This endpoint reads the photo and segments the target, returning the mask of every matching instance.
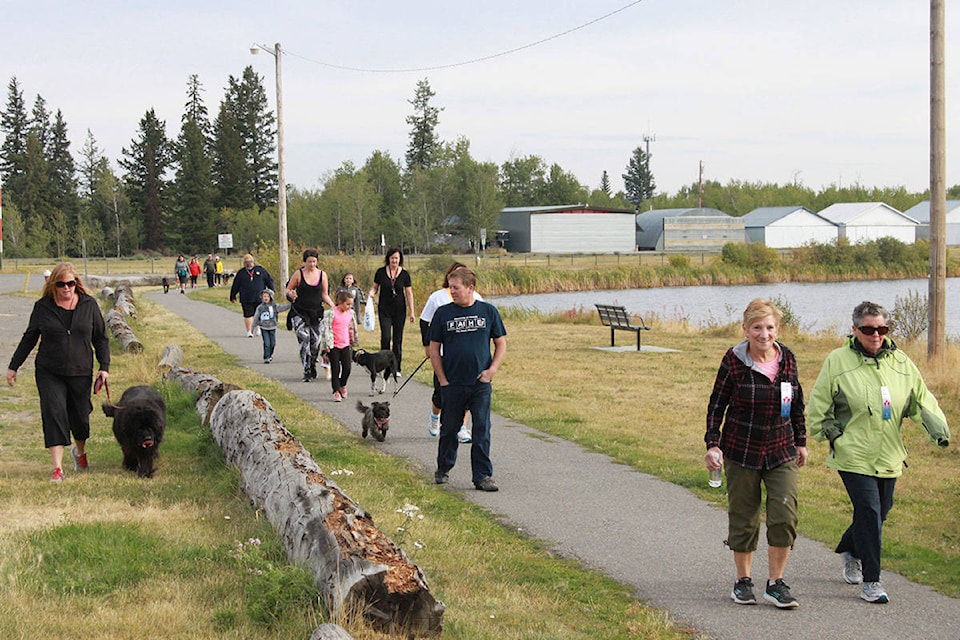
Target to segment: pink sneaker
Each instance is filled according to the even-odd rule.
[[[334,392],[333,397],[333,401],[336,402],[341,402],[342,398],[341,394],[338,392]]]
[[[88,462],[86,453],[78,455],[76,447],[71,448],[71,453],[74,463],[74,469],[78,472],[85,472],[89,470]]]
[[[343,387],[340,392],[343,399],[347,399],[348,397],[348,395],[346,387]]]
[[[56,483],[61,483],[64,477],[64,474],[61,467],[58,467],[53,470],[51,478],[51,482]]]

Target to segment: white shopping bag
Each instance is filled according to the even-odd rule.
[[[374,303],[371,301],[366,303],[363,323],[364,327],[367,331],[375,331],[375,316]]]

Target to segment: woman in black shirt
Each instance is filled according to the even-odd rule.
[[[391,247],[385,255],[385,265],[377,270],[374,277],[373,286],[368,296],[370,301],[379,293],[378,306],[381,334],[381,350],[387,350],[392,348],[397,360],[399,377],[399,367],[401,366],[403,333],[405,320],[413,324],[416,320],[410,273],[403,268],[403,255],[400,247]]]

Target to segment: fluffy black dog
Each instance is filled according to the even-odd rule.
[[[152,477],[159,447],[163,438],[166,420],[166,408],[164,400],[157,390],[148,386],[135,386],[127,389],[122,395],[118,405],[106,404],[101,405],[106,416],[113,418],[113,432],[123,452],[123,466],[132,471],[137,471],[138,476],[146,478]]]
[[[167,277],[162,277],[162,281],[161,279],[164,294],[167,294],[169,291],[169,281]]]
[[[397,392],[398,384],[397,380],[399,369],[395,354],[389,350],[383,350],[372,353],[357,348],[353,357],[355,363],[367,369],[371,379],[371,388],[370,393],[371,397],[378,393],[385,393],[387,380],[392,378],[394,382],[394,392]],[[377,376],[382,372],[383,386],[377,391],[376,386]]]
[[[356,407],[358,411],[364,414],[362,420],[362,437],[366,438],[369,431],[377,441],[382,442],[385,440],[386,434],[389,428],[390,412],[389,402],[373,402],[371,407],[365,406],[362,402],[358,401]]]

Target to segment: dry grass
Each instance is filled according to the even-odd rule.
[[[589,327],[559,319],[513,319],[508,319],[508,356],[496,380],[495,409],[514,419],[603,452],[638,469],[690,488],[706,499],[724,501],[724,495],[708,489],[702,461],[706,406],[722,353],[741,338],[738,325],[699,329],[654,321],[654,330],[644,336],[644,343],[677,349],[679,353],[608,352],[592,348],[609,344],[609,331],[597,323]],[[897,501],[884,530],[885,566],[956,597],[960,595],[960,456],[956,443],[960,419],[960,390],[955,373],[960,363],[960,350],[953,346],[942,362],[926,364],[925,344],[901,344],[919,366],[954,428],[954,443],[945,451],[931,444],[920,427],[908,420],[903,424],[910,465],[897,486]],[[801,534],[832,544],[849,524],[849,503],[836,472],[825,466],[827,445],[809,440],[810,464],[801,472]],[[781,339],[797,354],[803,387],[809,394],[826,354],[841,343],[838,335],[781,335]],[[629,336],[621,336],[617,344],[629,344]]]

